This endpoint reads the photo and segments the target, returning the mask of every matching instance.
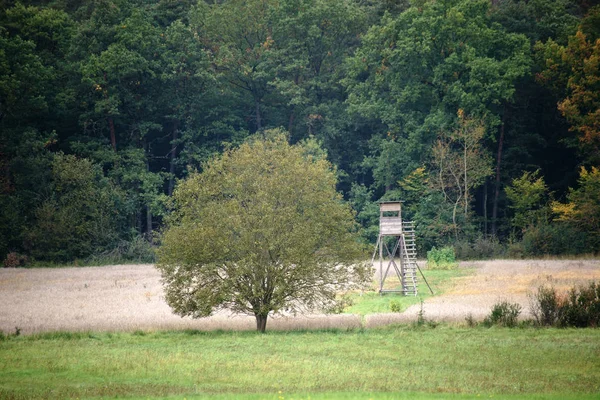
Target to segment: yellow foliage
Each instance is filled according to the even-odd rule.
[[[571,221],[575,218],[576,212],[574,203],[568,203],[566,204],[555,201],[551,203],[552,212],[559,216],[558,217],[557,220],[562,221]]]

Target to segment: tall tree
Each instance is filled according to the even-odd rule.
[[[51,160],[50,150],[56,147],[57,134],[54,129],[64,128],[64,121],[69,119],[73,96],[68,85],[64,56],[69,46],[73,23],[67,14],[58,10],[41,9],[36,7],[19,4],[12,7],[0,10],[0,165],[2,169],[2,184],[0,191],[0,258],[10,251],[23,251],[25,229],[35,222],[34,210],[50,190],[49,172]]]
[[[370,29],[356,55],[350,58],[351,77],[346,80],[350,94],[349,102],[351,110],[365,116],[379,119],[385,123],[384,142],[398,142],[407,161],[394,178],[381,184],[394,183],[398,178],[412,171],[425,161],[438,131],[442,129],[451,130],[457,109],[463,109],[465,113],[484,120],[492,132],[501,125],[502,103],[511,101],[516,80],[527,73],[529,65],[529,46],[525,36],[506,33],[500,26],[493,24],[489,17],[489,1],[448,1],[444,2],[427,2],[421,7],[412,7],[395,19],[387,17],[378,25]]]
[[[497,177],[501,169],[505,107],[512,102],[518,80],[528,74],[531,63],[529,42],[524,35],[509,33],[492,20],[489,1],[467,1],[454,0],[442,2],[428,1],[407,10],[396,18],[384,17],[381,24],[372,27],[364,38],[362,47],[349,60],[350,75],[346,82],[349,92],[349,107],[353,113],[384,122],[378,137],[373,139],[374,152],[366,165],[373,168],[377,186],[391,190],[398,180],[410,173],[427,161],[439,130],[452,131],[457,123],[456,110],[461,109],[468,115],[484,121],[488,134],[497,144]]]
[[[145,231],[150,238],[153,228],[153,215],[165,175],[153,171],[151,164],[154,154],[153,146],[160,137],[163,128],[158,110],[159,106],[161,60],[158,54],[162,51],[161,32],[156,25],[151,14],[142,8],[133,10],[114,25],[112,34],[103,37],[110,42],[100,45],[101,52],[88,54],[81,64],[82,78],[88,101],[88,108],[85,114],[84,129],[93,129],[98,127],[100,132],[107,132],[115,155],[98,161],[112,164],[112,175],[128,191],[130,200],[135,204],[135,225],[140,232]]]
[[[590,13],[582,22],[576,34],[569,37],[568,46],[562,46],[551,40],[544,44],[539,44],[538,49],[543,56],[547,68],[538,75],[539,80],[562,94],[561,99],[558,103],[558,109],[570,124],[572,131],[576,132],[579,147],[587,162],[592,165],[600,165],[600,33],[595,26],[587,21],[600,19],[600,7],[590,9]],[[587,28],[588,33],[584,32],[582,28]]]
[[[574,149],[564,143],[573,135],[568,132],[568,125],[556,108],[556,104],[560,98],[557,93],[537,82],[535,77],[544,68],[545,60],[534,57],[531,74],[523,77],[517,81],[514,100],[503,105],[503,144],[500,158],[495,157],[501,167],[496,175],[494,185],[486,185],[492,189],[492,212],[495,208],[495,228],[499,235],[508,234],[510,225],[506,219],[510,205],[501,188],[522,175],[523,171],[541,170],[550,189],[560,195],[575,182],[577,166],[580,160]],[[490,16],[493,21],[501,24],[508,32],[525,34],[534,48],[535,43],[551,40],[565,46],[569,36],[575,33],[579,17],[579,7],[571,0],[538,0],[534,1],[516,0],[502,0],[493,8]],[[498,157],[498,144],[489,143],[489,147],[496,146],[495,153]]]
[[[474,189],[478,188],[492,172],[491,167],[491,159],[483,147],[483,139],[485,132],[485,126],[479,121],[474,120],[464,115],[463,111],[459,110],[459,127],[450,133],[442,133],[434,145],[432,153],[433,163],[434,188],[442,192],[445,200],[451,203],[453,208],[452,215],[453,228],[457,240],[459,235],[459,225],[457,221],[457,214],[461,206],[463,216],[463,226],[468,225],[473,193]]]
[[[508,198],[512,204],[510,207],[514,210],[514,215],[512,219],[512,226],[518,230],[520,234],[524,233],[527,229],[538,224],[548,222],[549,218],[548,212],[549,198],[549,191],[543,177],[539,175],[540,171],[538,170],[533,173],[526,171],[518,178],[513,179],[512,184],[505,189]]]
[[[212,61],[226,83],[238,89],[242,95],[250,100],[250,104],[245,104],[248,120],[253,122],[247,127],[253,131],[260,130],[265,126],[268,117],[265,113],[264,106],[265,99],[272,90],[268,84],[272,77],[272,71],[267,61],[267,55],[271,50],[273,42],[269,15],[275,2],[271,0],[234,0],[225,2],[217,2],[210,4],[200,1],[194,11],[194,19],[196,24],[203,27],[204,39],[213,56]]]
[[[600,169],[593,167],[589,170],[582,167],[580,171],[579,182],[579,187],[575,189],[570,189],[567,198],[567,203],[553,202],[552,207],[553,211],[558,215],[558,221],[566,222],[577,230],[585,233],[587,237],[588,247],[587,251],[598,251],[600,248],[600,204],[598,200],[600,197]]]

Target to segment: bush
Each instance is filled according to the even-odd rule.
[[[92,255],[85,260],[85,264],[96,265],[105,265],[127,263],[154,263],[156,260],[155,250],[152,244],[142,236],[137,235],[128,241],[122,240],[111,250]]]
[[[395,300],[391,300],[389,304],[390,308],[390,311],[396,313],[402,312],[402,307],[399,301]]]
[[[518,316],[520,315],[522,307],[517,303],[510,303],[507,301],[503,301],[495,304],[492,308],[491,314],[485,318],[483,322],[485,326],[489,327],[495,325],[506,327],[516,327],[518,320]]]
[[[4,261],[4,267],[7,268],[13,268],[22,267],[26,265],[28,261],[28,257],[17,253],[15,252],[12,252],[8,253]]]
[[[582,286],[571,288],[566,296],[559,296],[554,288],[543,286],[539,287],[536,293],[532,296],[531,305],[532,312],[537,326],[584,327],[598,327],[600,323],[600,285],[592,281],[588,286]]]
[[[554,326],[559,319],[561,308],[560,299],[556,292],[555,288],[547,286],[539,286],[535,294],[530,297],[531,311],[537,326]]]
[[[473,242],[463,241],[459,242],[454,246],[456,251],[456,257],[461,260],[482,259],[491,259],[500,257],[506,254],[506,249],[496,238],[492,237],[492,238],[479,237]]]
[[[600,285],[593,282],[586,287],[582,286],[570,290],[568,295],[560,306],[559,325],[565,327],[598,327],[600,320]]]
[[[543,224],[530,228],[524,233],[521,245],[521,249],[523,256],[564,255],[582,254],[588,251],[586,235],[565,224],[557,223],[553,224]]]
[[[465,321],[468,327],[476,327],[478,323],[477,322],[473,316],[472,313],[470,313],[465,317]]]
[[[429,251],[427,253],[427,262],[428,268],[433,269],[454,269],[457,265],[455,252],[454,247],[448,246],[438,250],[435,246]]]
[[[520,259],[525,258],[525,252],[523,244],[521,241],[517,241],[519,242],[511,242],[508,244],[507,251],[507,256],[510,258],[516,259]]]

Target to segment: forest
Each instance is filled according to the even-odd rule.
[[[600,7],[592,0],[57,0],[23,1],[0,0],[0,258],[6,266],[40,263],[152,262],[176,184],[211,158],[273,128],[285,131],[290,144],[307,141],[336,167],[338,189],[353,208],[365,243],[376,242],[380,200],[404,200],[404,217],[415,221],[420,255],[435,247],[453,246],[459,258],[551,256],[600,253]]]

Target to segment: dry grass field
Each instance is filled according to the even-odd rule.
[[[151,265],[116,265],[102,267],[19,269],[0,269],[0,330],[6,333],[14,333],[17,326],[23,334],[51,331],[116,331],[193,329],[204,330],[224,329],[247,330],[255,329],[254,317],[234,316],[223,313],[208,318],[195,320],[174,315],[164,300],[159,272]],[[278,329],[325,328],[339,326],[360,327],[360,318],[352,315],[341,315],[331,316],[317,315],[298,318],[278,318],[269,321],[269,328]]]
[[[249,330],[255,328],[254,317],[236,316],[221,313],[209,318],[194,320],[173,315],[164,299],[158,271],[151,265],[116,265],[105,267],[31,269],[0,269],[0,330],[6,333],[14,333],[17,327],[23,334],[51,331],[116,331],[193,329],[204,330],[224,329]],[[463,321],[468,314],[482,320],[494,303],[504,299],[522,304],[527,315],[529,293],[542,284],[551,284],[560,290],[592,280],[600,281],[600,260],[499,260],[463,263],[461,267],[474,269],[476,273],[455,279],[450,289],[442,295],[428,298],[423,306],[424,316],[429,319],[444,321]],[[363,322],[359,316],[346,314],[275,318],[269,320],[267,329],[342,328],[364,325],[368,327],[397,322],[413,321],[420,309],[418,305],[410,307],[405,313],[367,315]]]

